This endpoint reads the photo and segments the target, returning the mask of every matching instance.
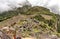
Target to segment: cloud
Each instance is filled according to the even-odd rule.
[[[34,6],[38,5],[36,6],[42,6],[48,8],[53,12],[59,14],[60,14],[60,0],[29,0],[30,3]]]
[[[0,12],[4,11],[13,10],[11,9],[15,8],[22,6],[18,4],[20,3],[21,4],[25,2],[25,0],[0,0]]]
[[[60,0],[27,0],[34,6],[43,6],[47,8],[50,8],[54,13],[56,10],[56,13],[60,13]],[[13,10],[11,9],[16,8],[22,6],[23,3],[27,1],[25,0],[0,0],[0,12],[4,11]],[[21,4],[21,5],[20,6],[20,4]],[[55,8],[55,6],[56,6],[56,7]]]

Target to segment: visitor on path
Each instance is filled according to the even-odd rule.
[[[16,39],[21,39],[21,37],[17,37]]]

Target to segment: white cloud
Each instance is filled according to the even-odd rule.
[[[60,9],[60,0],[28,0],[33,6],[42,6],[50,8],[52,7],[53,8],[59,11]],[[19,2],[21,4],[25,2],[26,0],[0,0],[0,12],[3,11],[5,11],[11,9],[15,7],[18,7],[22,5],[19,5]],[[57,6],[59,8],[56,8]],[[53,6],[54,6],[54,7],[53,7]],[[55,6],[56,6],[56,7],[55,7]]]
[[[46,4],[47,0],[28,0],[33,6],[37,6],[35,5],[40,6],[44,6],[42,5]]]
[[[29,1],[33,6],[37,6],[35,5],[39,6],[43,6],[49,8],[52,12],[59,13],[60,15],[60,0],[29,0]]]
[[[26,0],[0,0],[0,12],[5,11],[7,11],[15,7],[19,7],[19,2],[21,4]]]

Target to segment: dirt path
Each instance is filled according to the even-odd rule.
[[[24,39],[36,39],[33,37],[27,37],[25,38],[21,38]]]

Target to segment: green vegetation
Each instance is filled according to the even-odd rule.
[[[18,15],[19,14],[15,11],[8,11],[6,12],[2,12],[4,13],[0,14],[0,22],[4,20],[8,19],[14,16]]]
[[[56,14],[57,18],[57,23],[58,27],[57,25],[57,30],[60,34],[60,15]]]

